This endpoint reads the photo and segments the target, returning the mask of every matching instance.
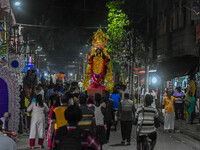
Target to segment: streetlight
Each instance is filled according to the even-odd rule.
[[[152,79],[152,83],[154,84],[158,83],[156,82],[158,81],[156,77],[153,77]]]
[[[150,80],[151,80],[151,84],[152,86],[156,86],[160,85],[161,80],[159,76],[155,75],[153,76],[152,76]]]
[[[21,2],[17,1],[13,4],[16,6],[20,6],[21,4]]]

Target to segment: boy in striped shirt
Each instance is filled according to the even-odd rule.
[[[136,112],[135,117],[136,121],[135,122],[137,125],[137,131],[136,129],[137,135],[137,145],[141,145],[139,144],[141,143],[143,138],[142,135],[147,135],[151,140],[151,149],[153,150],[154,147],[156,143],[157,136],[156,129],[159,125],[158,116],[159,116],[158,111],[157,109],[152,107],[151,105],[153,101],[153,96],[149,94],[145,95],[144,106],[138,108]]]

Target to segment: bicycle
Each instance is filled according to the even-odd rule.
[[[141,121],[139,126],[139,130],[137,134],[137,141],[138,139],[137,144],[137,150],[151,150],[151,144],[152,140],[149,138],[148,134],[140,134],[141,128],[142,130],[142,126],[144,119],[144,107],[142,107],[142,116]]]
[[[140,139],[139,143],[137,143],[137,150],[151,150],[151,144],[152,140],[147,136],[149,135],[139,135],[139,139]]]

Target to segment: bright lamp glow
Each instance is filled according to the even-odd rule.
[[[21,4],[21,2],[17,1],[16,3],[15,1],[15,6],[20,6]]]
[[[74,73],[70,73],[70,76],[74,75],[72,74]]]
[[[152,83],[156,84],[157,82],[157,78],[155,77],[152,78]]]

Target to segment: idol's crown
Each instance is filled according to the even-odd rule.
[[[107,45],[107,40],[106,33],[105,35],[100,27],[97,32],[94,34],[92,44],[96,47],[105,47],[106,43]]]

